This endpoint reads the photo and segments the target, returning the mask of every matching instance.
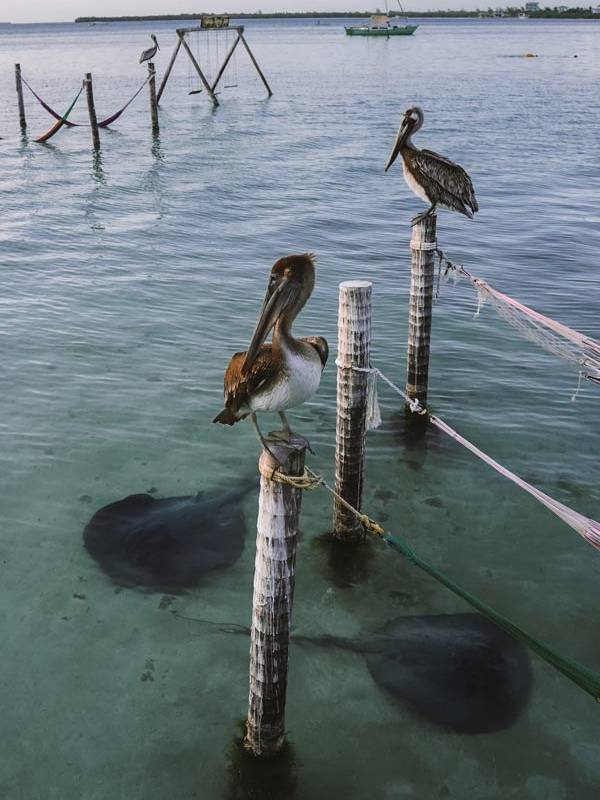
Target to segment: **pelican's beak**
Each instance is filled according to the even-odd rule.
[[[247,374],[256,359],[261,346],[279,318],[290,306],[295,299],[300,288],[296,282],[284,277],[272,279],[266,293],[258,322],[248,349],[242,369],[242,374]]]
[[[395,161],[409,134],[410,128],[407,118],[403,118],[391,153],[389,157],[384,171],[387,172],[390,167]]]

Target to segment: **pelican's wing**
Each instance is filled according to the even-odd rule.
[[[242,407],[247,403],[249,397],[271,381],[276,376],[276,366],[273,359],[272,348],[271,344],[263,344],[260,349],[258,354],[249,371],[244,376],[242,369],[247,352],[238,352],[231,359],[225,373],[224,380],[224,396],[225,406],[235,414]]]
[[[411,155],[414,164],[427,180],[435,182],[443,194],[449,195],[447,204],[456,208],[456,201],[466,206],[473,212],[479,211],[479,207],[475,195],[473,184],[468,174],[460,165],[433,151],[424,149],[419,151],[413,151]]]

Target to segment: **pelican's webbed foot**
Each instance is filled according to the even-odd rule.
[[[281,440],[289,443],[291,439],[292,433],[289,423],[285,414],[283,411],[278,412],[278,413],[282,423],[282,431],[274,431],[270,432],[270,436]]]
[[[411,221],[411,227],[413,227],[417,224],[422,221],[426,218],[436,213],[436,206],[434,203],[430,208],[414,217]]]
[[[273,438],[278,439],[290,444],[293,433],[284,411],[277,412],[282,422],[282,430],[270,432],[269,436]],[[315,455],[307,439],[307,448],[311,454]]]

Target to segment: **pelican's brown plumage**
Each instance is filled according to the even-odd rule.
[[[386,173],[399,154],[402,156],[405,180],[414,193],[426,202],[431,204],[428,210],[414,218],[413,224],[436,211],[438,205],[457,211],[471,218],[479,209],[471,179],[464,169],[444,156],[425,149],[420,150],[412,143],[411,136],[423,127],[424,113],[420,107],[416,106],[405,111],[392,152],[385,167]]]
[[[328,345],[323,337],[293,338],[291,331],[293,322],[313,291],[315,280],[315,260],[312,254],[305,253],[280,258],[272,268],[261,313],[248,351],[236,353],[231,359],[224,375],[224,393],[225,407],[212,421],[232,425],[250,415],[259,438],[264,446],[264,440],[256,420],[256,412],[278,412],[283,424],[282,437],[289,438],[291,432],[284,412],[310,399],[318,389],[320,378],[328,356]],[[264,340],[274,327],[272,343],[264,345]]]
[[[153,46],[143,51],[140,57],[139,63],[141,64],[147,61],[151,61],[154,57],[160,48],[156,36],[153,34],[150,35],[153,42]]]

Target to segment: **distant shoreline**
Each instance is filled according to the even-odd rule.
[[[226,15],[233,19],[239,20],[250,19],[268,19],[365,18],[371,16],[372,12],[367,11],[329,12],[322,12],[313,11],[309,12],[238,13],[230,13]],[[123,16],[82,16],[75,19],[75,23],[121,22],[156,21],[179,21],[200,20],[204,12],[195,13]],[[483,16],[487,18],[494,18],[487,10],[453,10],[443,11],[439,10],[418,12],[414,11],[400,12],[389,12],[389,17],[450,18],[476,18]],[[529,13],[528,17],[532,19],[595,19],[600,21],[600,15],[592,13],[589,8],[571,8],[564,12],[547,9]],[[500,18],[516,18],[520,9],[515,8]]]
[[[231,19],[273,19],[318,18],[368,18],[374,12],[358,12],[354,11],[344,12],[313,12],[306,12],[236,13],[223,14]],[[139,21],[158,21],[199,20],[204,15],[201,11],[196,13],[148,15],[130,16],[83,16],[75,19],[75,23],[86,22],[116,22]],[[396,12],[389,12],[389,16],[434,17],[477,17],[479,12],[469,12],[465,11],[447,12],[441,11],[437,12],[406,12],[402,15]]]

